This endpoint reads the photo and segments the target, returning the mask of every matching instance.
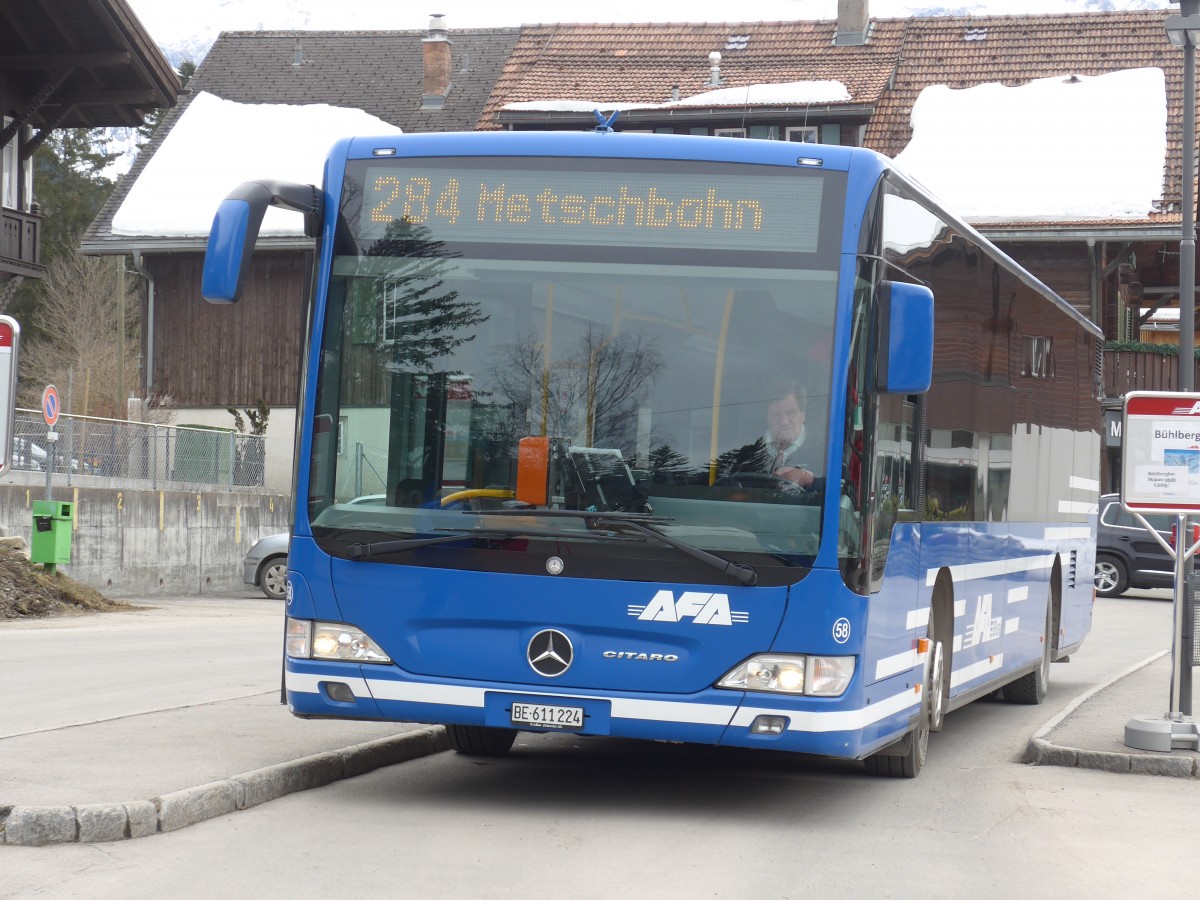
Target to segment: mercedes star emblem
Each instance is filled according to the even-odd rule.
[[[557,630],[547,629],[536,633],[529,643],[527,653],[528,661],[535,672],[546,677],[559,677],[570,667],[573,657],[573,647],[566,635]]]

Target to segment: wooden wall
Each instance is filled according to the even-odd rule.
[[[310,256],[299,252],[256,253],[243,297],[237,304],[210,304],[200,294],[202,255],[168,255],[147,257],[147,267],[155,282],[153,389],[156,394],[169,394],[177,406],[251,406],[260,398],[270,406],[296,405],[303,336],[306,277]]]

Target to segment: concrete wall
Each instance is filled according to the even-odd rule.
[[[242,558],[252,543],[260,537],[290,529],[291,499],[283,494],[133,490],[116,487],[55,486],[51,489],[53,501],[74,501],[76,514],[72,535],[72,562],[58,567],[61,572],[110,596],[162,593],[204,593],[242,588]],[[45,484],[21,483],[10,474],[0,486],[0,523],[8,535],[20,535],[29,543],[33,529],[32,502],[45,499]]]

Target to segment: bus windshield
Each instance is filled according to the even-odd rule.
[[[823,496],[830,477],[837,492],[841,476],[830,472],[828,427],[844,173],[745,165],[628,159],[438,158],[349,162],[340,203],[321,339],[308,498],[313,535],[329,552],[341,553],[353,542],[449,536],[461,530],[518,531],[523,538],[579,541],[577,552],[619,557],[634,540],[597,541],[595,518],[532,514],[551,510],[622,514],[680,542],[726,557],[802,568],[811,564],[821,538]],[[450,542],[440,545],[439,564],[452,564]],[[671,554],[641,537],[642,553]]]

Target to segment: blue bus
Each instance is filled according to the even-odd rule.
[[[617,132],[591,132],[421,134],[341,140],[327,157],[323,186],[266,181],[243,184],[218,207],[204,263],[203,296],[216,303],[238,300],[264,210],[272,205],[300,212],[316,245],[298,423],[295,496],[286,603],[285,700],[294,715],[444,724],[457,752],[504,755],[519,732],[565,732],[777,750],[864,761],[870,773],[914,778],[946,713],[986,694],[1036,704],[1045,696],[1051,663],[1074,652],[1090,629],[1100,448],[1099,329],[876,152],[836,146]]]

